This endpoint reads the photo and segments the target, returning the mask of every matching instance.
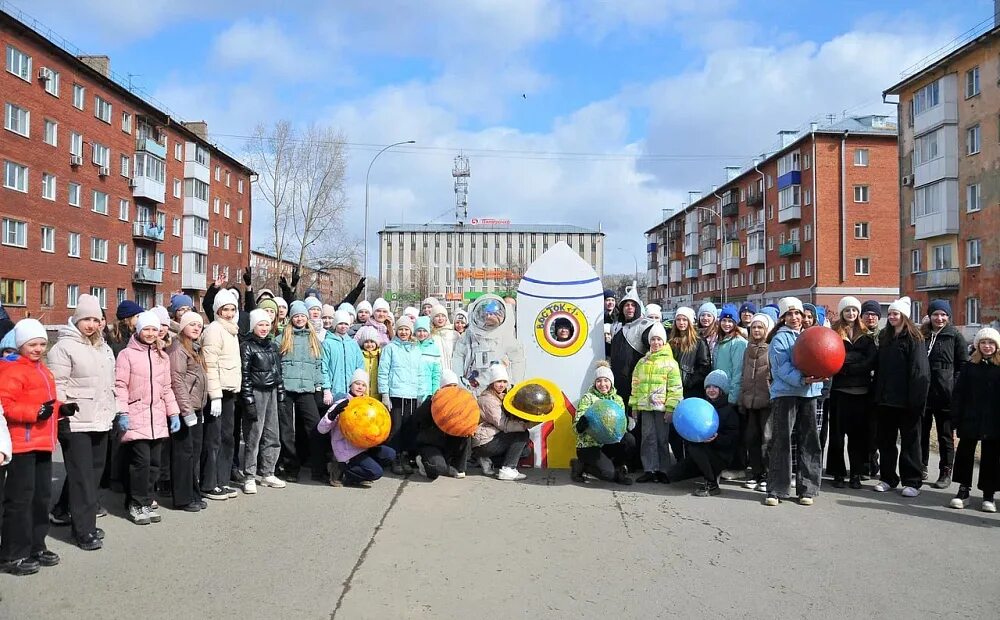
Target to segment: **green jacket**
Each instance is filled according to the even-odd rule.
[[[282,377],[286,392],[311,393],[322,388],[323,382],[321,357],[313,357],[310,345],[310,333],[308,327],[303,328],[295,328],[288,334],[293,340],[293,348],[290,353],[282,357]],[[275,340],[279,347],[284,339],[280,338]]]
[[[649,352],[637,364],[632,376],[632,389],[629,404],[633,411],[647,411],[672,412],[683,397],[683,385],[679,366],[675,360],[669,346],[664,346],[657,353]]]
[[[599,400],[609,400],[616,403],[624,409],[624,404],[621,398],[613,388],[609,394],[601,394],[595,387],[591,387],[580,399],[576,405],[576,412],[574,418],[574,432],[576,432],[575,425],[585,413],[589,407]],[[594,440],[589,433],[585,432],[582,434],[577,433],[577,448],[592,447],[600,447],[601,445]]]

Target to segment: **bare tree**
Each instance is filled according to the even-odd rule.
[[[605,274],[603,281],[604,287],[611,289],[616,293],[618,300],[626,293],[626,287],[631,287],[635,279],[635,273],[627,273],[625,274]],[[646,273],[639,273],[639,279],[636,284],[637,292],[641,300],[646,298],[648,284]]]
[[[500,267],[500,273],[497,282],[498,290],[504,294],[512,294],[516,292],[522,277],[528,266],[524,260],[520,260],[512,259]]]

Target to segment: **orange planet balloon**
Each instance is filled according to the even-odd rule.
[[[339,427],[343,435],[350,443],[359,448],[366,449],[381,445],[387,438],[391,429],[391,419],[388,411],[384,405],[378,400],[368,396],[352,398],[339,417]]]
[[[475,433],[480,421],[480,411],[476,398],[468,391],[456,385],[441,387],[433,396],[431,402],[431,414],[436,425],[446,434],[457,437],[470,437]]]

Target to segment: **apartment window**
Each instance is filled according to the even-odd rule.
[[[921,253],[919,249],[911,250],[911,273],[917,273],[921,271]]]
[[[213,234],[213,246],[218,248],[219,246],[220,248],[220,239],[221,237],[219,231],[214,231]]]
[[[127,297],[127,293],[126,289],[118,288],[116,296],[117,304],[120,305],[125,301]]]
[[[869,239],[869,222],[856,222],[854,226],[854,235],[855,239]]]
[[[981,210],[981,197],[980,184],[976,184],[971,184],[967,185],[966,199],[967,201],[967,213],[976,212]]]
[[[54,286],[52,282],[41,282],[40,287],[40,305],[44,307],[50,307],[54,306]]]
[[[935,159],[944,154],[938,146],[944,141],[944,129],[940,128],[934,131],[920,137],[916,138],[913,153],[913,164],[918,165]]]
[[[869,166],[869,157],[870,151],[866,148],[857,148],[854,153],[854,166]]]
[[[786,265],[782,264],[780,265],[779,266],[779,280],[784,281],[786,278]]]
[[[29,137],[30,114],[28,110],[9,102],[5,106],[5,128],[24,137]]]
[[[940,212],[944,203],[945,197],[945,184],[942,180],[941,182],[933,183],[916,189],[914,193],[915,199],[914,203],[915,209],[915,217],[921,217]]]
[[[155,269],[162,270],[165,266],[165,254],[162,252],[155,252]]]
[[[967,99],[975,96],[980,93],[980,84],[979,67],[977,66],[966,72],[965,96]]]
[[[128,245],[124,243],[118,243],[118,265],[128,265]]]
[[[779,244],[784,244],[786,240],[786,235],[784,231],[782,231],[779,235]]]
[[[182,192],[182,182],[178,179],[173,179],[173,194],[175,198],[181,198]]]
[[[123,132],[131,134],[132,128],[132,115],[126,111],[122,113],[121,127]]]
[[[194,273],[201,275],[206,274],[207,270],[207,256],[202,254],[194,254]]]
[[[769,236],[767,241],[768,251],[773,251],[774,247],[773,238],[773,236]]]
[[[78,183],[70,182],[68,185],[68,203],[70,206],[79,207],[80,205],[81,187]]]
[[[95,116],[104,122],[110,124],[112,115],[112,104],[96,94],[94,98],[95,108]]]
[[[937,106],[940,102],[940,81],[936,81],[922,88],[915,93],[913,101],[914,113],[918,115],[931,108]]]
[[[811,277],[812,273],[812,269],[811,262],[810,260],[806,260],[805,262],[804,260],[804,276],[807,277]]]
[[[803,170],[810,169],[811,165],[811,157],[808,153],[802,156],[802,166]]]
[[[243,252],[243,240],[240,238],[237,239],[236,248],[236,252],[242,254]]]
[[[31,82],[32,58],[15,47],[8,45],[6,49],[6,70],[26,81]]]
[[[797,279],[801,277],[801,266],[800,262],[796,262],[791,264],[791,271],[790,269],[792,279]]]
[[[76,308],[78,302],[79,294],[79,286],[75,284],[67,285],[67,308]]]
[[[220,206],[221,202],[219,198],[215,197],[213,201],[213,211],[216,215],[220,213]]]
[[[177,274],[180,270],[180,257],[177,255],[173,255],[171,258],[171,272]]]
[[[865,185],[855,185],[854,188],[854,202],[859,203],[869,203],[869,186]]]
[[[80,134],[75,132],[71,132],[70,153],[77,156],[82,156],[83,152],[83,136]]]
[[[25,222],[8,218],[3,218],[3,245],[19,247],[27,247],[27,225]]]
[[[980,126],[977,124],[967,129],[966,135],[967,155],[972,155],[980,153]]]
[[[173,218],[172,225],[172,232],[173,236],[178,237],[181,235],[181,218]]]
[[[10,306],[26,306],[26,280],[20,279],[1,278],[0,281],[0,295],[3,305]]]
[[[933,246],[933,270],[950,269],[953,267],[952,258],[952,249],[951,245],[946,244],[942,245]]]
[[[971,239],[966,242],[966,256],[967,260],[966,265],[969,267],[976,267],[981,266],[981,244],[979,239]]]
[[[106,287],[91,287],[90,292],[91,295],[97,298],[99,304],[102,309],[107,309],[107,302]]]
[[[221,167],[216,165],[214,175],[215,181],[220,181],[221,179]]]
[[[85,106],[85,87],[79,84],[74,84],[73,91],[73,106],[79,109],[83,110]]]
[[[812,238],[812,224],[806,224],[803,229],[803,241],[810,241]]]
[[[108,215],[108,194],[93,189],[92,196],[92,202],[93,204],[92,208],[93,212],[104,215]]]
[[[108,147],[98,143],[94,143],[93,146],[92,160],[94,164],[103,167],[109,167],[110,163],[110,150]]]
[[[44,124],[44,136],[43,138],[44,142],[52,146],[58,146],[58,122],[49,119],[45,119]]]
[[[47,173],[42,173],[42,198],[55,201],[56,197],[56,178],[54,175]]]
[[[773,219],[773,205],[769,204],[767,206],[767,219],[769,220]]]
[[[8,161],[5,161],[5,166],[4,187],[25,193],[28,191],[28,167]]]
[[[146,153],[136,155],[135,173],[137,177],[145,177],[160,183],[165,183],[165,162],[154,156]]]
[[[127,199],[120,199],[119,206],[119,216],[118,216],[121,221],[129,221],[129,212],[130,204]]]
[[[45,226],[40,226],[41,234],[41,244],[40,248],[42,252],[53,253],[55,248],[55,230],[53,227]]]
[[[796,171],[800,170],[800,153],[797,151],[782,156],[777,163],[777,172],[779,177],[780,177],[791,171]]]
[[[241,224],[243,223],[243,209],[238,209],[237,214],[237,222]]]
[[[966,300],[966,323],[970,325],[980,325],[980,303],[978,298],[971,297]]]
[[[107,262],[108,240],[92,237],[91,252],[91,260],[98,262]]]
[[[80,257],[80,247],[81,235],[78,233],[71,233],[68,234],[68,256],[78,258]]]
[[[223,249],[228,250],[230,249],[230,236],[231,235],[227,234],[223,236]]]
[[[120,172],[121,176],[125,177],[129,177],[131,172],[130,163],[130,158],[125,155],[120,155]]]
[[[208,201],[209,185],[197,179],[185,179],[184,184],[184,197],[193,197],[206,202]]]
[[[244,190],[243,179],[239,179],[237,184],[238,192],[238,193],[242,194]]]
[[[225,218],[229,219],[231,214],[231,206],[228,202],[224,204],[224,210],[223,214]]]
[[[855,275],[863,275],[865,276],[869,275],[870,265],[870,259],[866,257],[862,258],[855,258]]]
[[[192,219],[193,223],[193,228],[192,233],[195,237],[202,238],[207,240],[208,236],[208,220],[194,216]]]
[[[225,173],[225,183],[227,187],[231,187],[231,175],[230,171],[227,170]]]
[[[59,95],[60,74],[59,73],[48,68],[43,68],[44,76],[43,78],[44,90],[51,95],[58,97]]]
[[[808,189],[804,189],[802,192],[802,199],[804,205],[811,205],[811,191]]]
[[[183,159],[183,144],[180,142],[175,142],[174,147],[174,156],[175,160],[180,161]]]
[[[200,145],[195,144],[195,161],[207,167],[208,165],[208,154],[207,150]]]
[[[915,300],[911,302],[911,312],[910,317],[923,317],[921,302]]]

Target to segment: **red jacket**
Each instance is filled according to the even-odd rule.
[[[56,443],[58,412],[61,403],[57,401],[57,395],[54,377],[48,368],[41,362],[35,363],[22,356],[15,361],[5,362],[0,367],[0,399],[11,436],[14,454],[36,451],[53,452]],[[53,399],[54,413],[44,421],[38,421],[38,413],[43,404]]]

